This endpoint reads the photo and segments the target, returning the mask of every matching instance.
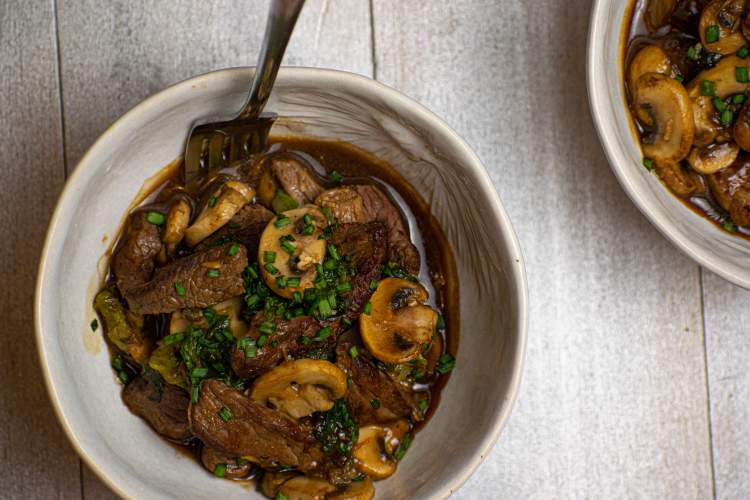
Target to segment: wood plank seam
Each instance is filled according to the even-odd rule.
[[[707,326],[705,310],[704,267],[698,266],[699,276],[700,308],[704,363],[704,371],[706,395],[707,415],[707,426],[709,445],[709,451],[711,487],[712,498],[716,500],[716,475],[714,455],[713,423],[711,405],[710,384],[708,360],[707,331]]]

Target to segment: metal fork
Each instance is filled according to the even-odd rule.
[[[271,126],[276,118],[276,114],[270,113],[261,114],[269,97],[289,40],[305,0],[271,0],[263,42],[258,63],[247,100],[239,113],[234,119],[208,123],[196,122],[193,126],[186,145],[183,173],[183,179],[187,185],[234,161],[246,158],[252,153],[259,152],[264,149]]]

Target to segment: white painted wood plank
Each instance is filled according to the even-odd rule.
[[[750,369],[750,292],[733,285],[712,273],[704,270],[704,298],[708,376],[711,399],[711,414],[714,464],[716,488],[716,497],[722,499],[745,499],[750,491]]]
[[[194,75],[225,67],[255,65],[265,24],[268,1],[226,0],[167,2],[152,0],[99,2],[95,0],[59,0],[58,10],[67,153],[70,170],[94,140],[119,116],[146,97],[174,83]],[[368,0],[308,0],[299,20],[285,58],[285,65],[326,67],[372,75],[372,62],[369,5]],[[83,495],[87,498],[116,498],[86,466],[82,468]]]
[[[39,256],[50,215],[64,179],[64,173],[60,124],[52,2],[0,2],[0,130],[4,131],[0,145],[0,198],[3,208],[0,212],[0,226],[5,231],[0,241],[0,267],[5,274],[0,288],[0,315],[3,327],[0,336],[0,481],[2,498],[80,498],[79,462],[58,424],[46,393],[34,341],[33,312],[34,285]]]
[[[255,65],[264,29],[268,2],[264,0],[195,0],[176,2],[153,0],[120,0],[104,2],[96,0],[58,0],[62,62],[62,76],[69,162],[71,169],[92,142],[119,116],[146,97],[174,83],[198,74],[227,67]],[[369,8],[367,0],[310,0],[304,7],[285,58],[285,65],[327,67],[372,75],[372,65]]]
[[[487,166],[519,234],[525,252],[530,284],[530,328],[528,357],[520,399],[509,424],[490,456],[456,497],[465,498],[703,498],[711,496],[711,475],[698,268],[661,237],[633,207],[609,170],[590,121],[585,88],[585,44],[590,5],[588,1],[439,1],[414,3],[397,0],[374,0],[375,44],[378,79],[416,98],[445,118],[477,150]]]

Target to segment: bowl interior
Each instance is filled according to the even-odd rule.
[[[725,278],[746,288],[750,288],[750,241],[733,235],[721,229],[705,218],[695,213],[670,193],[662,183],[642,166],[642,155],[636,137],[631,128],[624,87],[621,42],[627,28],[624,18],[629,14],[630,0],[597,0],[592,11],[588,45],[588,86],[591,111],[610,164],[627,194],[644,214],[668,238],[694,260]]]
[[[380,156],[401,172],[431,205],[454,250],[460,282],[461,335],[456,369],[442,395],[442,402],[431,422],[417,437],[395,476],[376,485],[379,498],[424,498],[447,495],[458,487],[487,453],[509,413],[518,385],[525,342],[526,289],[519,247],[494,190],[478,160],[459,137],[421,106],[376,82],[352,75],[324,70],[284,69],[280,73],[269,108],[283,116],[273,133],[342,139]],[[190,122],[219,110],[230,113],[242,104],[251,74],[249,69],[231,69],[204,75],[171,87],[134,108],[105,133],[81,161],[66,188],[52,222],[40,270],[37,304],[38,341],[52,398],[67,432],[83,457],[118,493],[137,498],[249,498],[248,487],[215,479],[194,460],[179,453],[124,407],[100,331],[91,332],[89,325],[94,316],[91,304],[99,278],[96,265],[143,182],[181,153]]]

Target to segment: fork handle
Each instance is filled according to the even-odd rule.
[[[239,118],[257,119],[265,106],[269,97],[290,38],[300,12],[306,0],[270,0],[269,13],[259,59],[249,96]]]

